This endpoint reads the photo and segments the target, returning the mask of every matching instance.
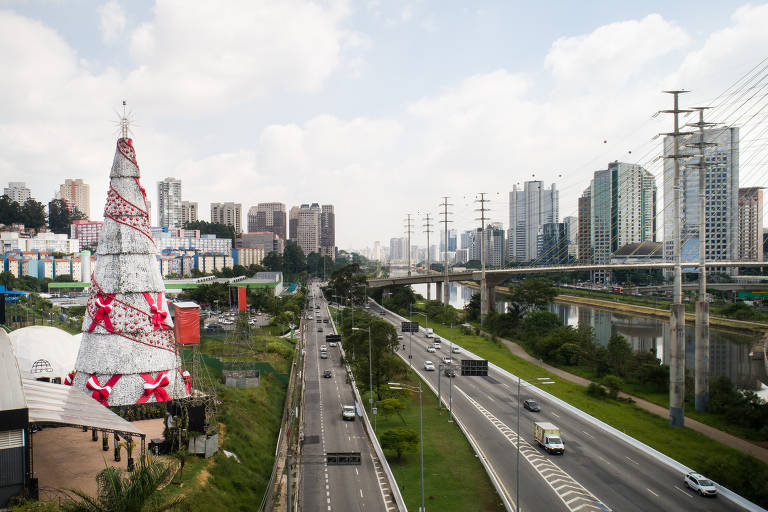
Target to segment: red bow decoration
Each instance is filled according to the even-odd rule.
[[[92,374],[89,378],[86,384],[86,388],[93,391],[92,397],[107,407],[108,404],[107,400],[111,392],[113,387],[122,375],[120,374],[115,374],[102,386],[96,376]]]
[[[139,374],[145,381],[143,394],[136,403],[141,404],[147,402],[153,393],[157,402],[169,401],[170,398],[164,387],[170,383],[169,377],[167,375],[167,371],[161,371],[155,379],[148,373]]]
[[[139,188],[145,200],[146,200],[146,192],[145,188],[141,185],[138,177],[134,177],[135,180],[137,185]]]
[[[142,293],[150,306],[150,310],[152,315],[153,331],[159,330],[170,329],[170,327],[164,322],[168,315],[168,312],[160,309],[162,306],[162,292],[158,293],[156,304],[153,300],[151,294],[147,292]]]
[[[64,381],[64,385],[71,386],[72,386],[74,377],[76,373],[76,370],[73,370],[65,376]]]
[[[113,301],[115,294],[107,294],[99,293],[96,298],[95,303],[97,308],[96,313],[92,320],[92,322],[88,329],[88,332],[92,332],[98,323],[103,323],[103,325],[109,332],[115,332],[109,316],[112,308],[109,304]]]
[[[179,371],[184,381],[187,393],[191,395],[192,394],[191,379],[191,375],[188,370],[183,370],[179,369]]]

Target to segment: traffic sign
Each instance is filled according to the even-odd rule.
[[[461,376],[488,376],[488,360],[474,360],[463,359],[461,362]]]
[[[419,327],[418,322],[403,321],[402,323],[401,321],[401,332],[406,333],[418,333],[419,331]]]

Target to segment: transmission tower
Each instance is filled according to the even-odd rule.
[[[407,214],[406,223],[407,243],[407,247],[406,249],[408,265],[407,268],[407,275],[411,277],[411,235],[412,233],[411,214]]]
[[[481,326],[484,325],[484,321],[485,317],[489,311],[488,297],[488,293],[485,270],[485,221],[489,219],[485,215],[486,212],[491,210],[484,205],[491,200],[484,198],[487,193],[483,192],[484,193],[479,193],[479,197],[474,201],[480,204],[480,208],[474,210],[481,212],[480,217],[475,219],[481,221],[480,253],[481,261]]]
[[[430,215],[428,212],[425,217],[425,224],[422,226],[425,228],[424,232],[426,233],[427,241],[427,251],[426,258],[427,276],[429,276],[431,269],[430,239],[430,234],[433,231],[430,229],[432,226],[430,222],[431,220]],[[431,300],[431,283],[427,281],[427,301]]]
[[[690,132],[681,132],[679,128],[679,114],[692,111],[679,108],[679,95],[688,92],[684,90],[663,91],[673,96],[673,109],[660,112],[673,114],[674,132],[664,134],[672,137],[673,141],[672,154],[663,156],[674,160],[674,173],[673,188],[674,192],[673,209],[673,245],[674,267],[673,302],[671,309],[670,321],[671,325],[670,370],[670,406],[669,417],[670,425],[682,427],[684,423],[685,371],[684,367],[685,357],[685,312],[682,300],[681,234],[681,196],[680,159],[690,157],[680,154],[680,135],[690,135]]]
[[[449,293],[448,280],[448,223],[453,221],[448,219],[448,215],[454,213],[448,211],[448,207],[453,205],[448,202],[449,196],[443,196],[443,202],[439,205],[444,209],[440,214],[444,217],[441,221],[444,225],[444,243],[443,252],[444,256],[443,260],[444,268],[443,299],[444,304],[448,306],[450,297]]]

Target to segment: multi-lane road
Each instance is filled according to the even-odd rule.
[[[314,285],[311,289],[312,299],[304,322],[305,364],[303,371],[304,388],[303,413],[303,440],[301,448],[301,476],[299,496],[300,511],[392,511],[397,509],[392,500],[388,482],[367,436],[359,415],[352,421],[342,420],[342,405],[355,405],[354,394],[347,380],[345,369],[340,363],[340,348],[327,346],[327,359],[321,358],[320,346],[326,345],[325,335],[334,333],[327,306],[318,288]],[[324,454],[331,452],[361,452],[361,464],[352,466],[329,466],[324,463]],[[322,374],[327,370],[331,370],[331,377],[325,378]]]
[[[525,511],[541,510],[570,512],[587,511],[733,511],[742,510],[727,499],[704,498],[687,489],[683,482],[683,475],[622,440],[607,433],[568,409],[539,396],[533,389],[524,384],[519,399],[534,398],[541,406],[541,411],[536,413],[525,410],[520,403],[520,441],[519,476],[521,509]],[[453,380],[442,375],[442,396],[446,398],[451,380],[453,416],[463,424],[476,443],[492,474],[499,483],[508,504],[515,508],[517,464],[517,381],[502,372],[490,370],[487,377],[456,376]],[[407,349],[396,352],[407,362],[411,350],[413,369],[437,390],[439,371],[424,371],[424,360],[430,360],[437,366],[444,356],[450,355],[451,345],[444,340],[440,350],[430,354],[425,348],[433,342],[422,332],[413,335],[405,334],[401,343],[405,343]],[[533,438],[534,421],[549,421],[560,427],[566,449],[563,456],[550,456],[536,445]],[[399,331],[402,318],[385,310],[382,318],[391,322]],[[473,358],[463,352],[454,355],[454,360]]]

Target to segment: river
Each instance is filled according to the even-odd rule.
[[[654,348],[658,357],[664,362],[668,362],[670,332],[669,323],[657,318],[622,312],[614,312],[585,305],[556,303],[549,306],[549,310],[557,314],[565,325],[576,327],[581,323],[586,322],[594,328],[597,342],[606,346],[612,334],[618,333],[625,337],[635,351],[647,351]],[[710,377],[726,376],[739,386],[756,390],[760,388],[760,382],[768,382],[765,364],[761,353],[759,357],[750,355],[751,350],[760,340],[760,336],[753,333],[746,334],[728,330],[710,329]],[[450,304],[459,309],[465,306],[477,289],[456,283],[450,283]],[[686,352],[685,363],[687,368],[694,369],[694,326],[686,326]],[[508,303],[503,295],[497,294],[496,311],[505,312]],[[426,297],[427,289],[425,284],[413,285],[414,292]],[[431,286],[431,298],[435,300],[435,287]]]

